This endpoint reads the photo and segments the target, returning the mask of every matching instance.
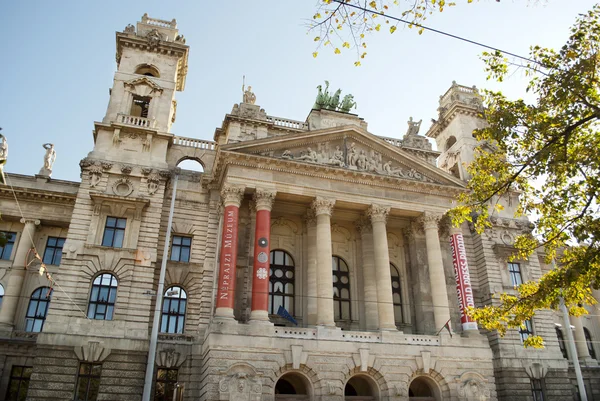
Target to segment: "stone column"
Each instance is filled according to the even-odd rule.
[[[379,327],[379,318],[377,294],[377,284],[374,261],[373,234],[372,224],[368,220],[368,218],[361,218],[357,223],[357,228],[360,233],[361,239],[362,261],[364,292],[365,313],[366,327],[367,330],[377,330]]]
[[[217,318],[230,320],[234,319],[233,311],[235,300],[235,291],[238,237],[238,223],[239,209],[245,188],[225,185],[221,192],[224,208],[224,213],[220,253],[219,274],[218,289],[215,316]]]
[[[0,325],[9,328],[14,327],[14,320],[19,298],[22,294],[21,293],[26,272],[25,267],[28,252],[33,246],[32,240],[34,236],[36,226],[40,224],[40,220],[30,219],[21,219],[20,223],[25,224],[17,246],[9,278],[5,289],[5,293],[0,311]],[[24,297],[29,298],[24,293]]]
[[[429,274],[434,315],[436,330],[440,330],[450,319],[449,307],[446,283],[439,238],[438,227],[439,220],[442,218],[441,214],[435,213],[425,212],[421,218],[424,225],[425,236],[426,238],[427,257],[429,269]]]
[[[386,225],[387,216],[391,208],[378,205],[371,205],[367,211],[367,215],[370,217],[373,231],[374,259],[377,296],[378,313],[379,321],[379,329],[384,330],[396,330],[394,311],[389,254]]]
[[[256,207],[256,217],[254,241],[254,253],[252,283],[252,298],[250,320],[251,323],[269,323],[268,308],[269,282],[270,256],[270,247],[271,211],[276,192],[257,189],[254,195],[254,200]]]
[[[330,219],[335,200],[318,197],[311,203],[316,216],[316,240],[317,262],[317,325],[321,325],[331,327],[335,327],[333,307],[333,291],[332,258],[331,227]]]
[[[305,221],[307,229],[307,287],[306,291],[307,301],[307,325],[317,325],[317,313],[318,307],[317,302],[318,298],[317,283],[317,244],[316,217],[313,209],[308,209]]]
[[[583,322],[581,317],[569,316],[571,324],[575,327],[573,332],[577,353],[578,357],[580,361],[590,360],[591,358],[588,348],[583,327]]]

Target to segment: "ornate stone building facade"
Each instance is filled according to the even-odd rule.
[[[494,227],[479,236],[468,226],[451,230],[444,216],[468,178],[463,163],[472,160],[475,143],[471,130],[483,126],[481,100],[476,89],[455,84],[440,98],[439,116],[426,135],[436,141],[439,153],[419,131],[420,122],[411,121],[402,140],[369,133],[367,122],[353,114],[322,108],[312,109],[304,122],[269,116],[250,89],[225,117],[212,142],[173,135],[169,130],[176,117],[175,92],[184,90],[189,50],[174,21],[157,20],[147,17],[116,34],[117,68],[106,116],[94,126],[94,149],[81,162],[81,183],[7,174],[12,187],[0,186],[1,229],[9,238],[0,255],[0,398],[25,400],[141,400],[162,261],[167,261],[152,392],[155,400],[171,400],[177,391],[186,400],[572,400],[574,372],[559,337],[559,319],[550,312],[539,312],[527,326],[502,338],[462,322],[450,238],[469,265],[461,279],[463,301],[481,305],[496,302],[492,294],[510,290],[521,281],[538,278],[547,268],[539,257],[507,263],[516,234],[530,229],[527,219],[514,220],[512,203],[493,220]],[[600,399],[594,339],[600,338],[598,320],[594,315],[572,320],[590,396]],[[520,340],[533,332],[546,338],[545,350],[523,349]],[[190,159],[202,164],[204,173],[176,169],[180,162]],[[172,225],[169,216],[174,195]],[[49,282],[42,267],[52,274]]]

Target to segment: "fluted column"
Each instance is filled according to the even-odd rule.
[[[257,189],[254,195],[254,199],[256,207],[256,219],[254,241],[253,277],[252,282],[252,297],[250,323],[269,323],[268,310],[269,280],[270,258],[270,238],[271,210],[276,192]]]
[[[24,224],[24,228],[15,251],[15,255],[5,291],[5,293],[0,311],[0,325],[11,327],[14,326],[14,318],[19,298],[21,295],[25,274],[25,265],[28,252],[33,246],[32,240],[34,236],[36,226],[40,224],[40,221],[35,219],[21,219],[20,223]]]
[[[389,255],[389,251],[387,238],[386,221],[391,208],[378,205],[371,205],[367,211],[367,213],[371,220],[373,235],[374,255],[375,275],[377,286],[377,299],[379,323],[379,329],[384,330],[396,330],[395,321]]]
[[[574,328],[573,332],[577,353],[579,360],[582,361],[590,359],[591,357],[588,349],[583,326],[582,318],[580,317],[570,316],[570,321]]]
[[[361,239],[362,262],[364,290],[365,316],[366,330],[377,330],[379,327],[379,318],[377,294],[377,284],[374,261],[373,232],[372,225],[367,218],[361,218],[357,223],[357,228],[360,233]]]
[[[236,267],[237,263],[238,233],[238,225],[239,209],[244,192],[244,188],[235,186],[225,185],[221,192],[224,208],[220,255],[218,290],[215,317],[223,319],[234,319],[233,311],[235,300]]]
[[[318,298],[317,283],[317,246],[316,217],[313,209],[308,209],[305,221],[307,229],[307,287],[306,291],[307,299],[307,325],[317,325],[317,314],[318,306],[317,302]]]
[[[334,317],[333,304],[332,255],[331,230],[331,224],[330,219],[335,200],[318,197],[312,202],[312,207],[315,213],[317,222],[316,229],[317,271],[317,325],[335,327]]]
[[[428,261],[432,300],[433,304],[435,325],[437,330],[441,329],[450,319],[448,297],[439,238],[438,227],[439,220],[441,219],[441,214],[425,212],[421,218],[424,228],[426,240],[427,256]]]

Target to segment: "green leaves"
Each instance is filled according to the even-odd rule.
[[[578,19],[566,44],[558,52],[535,45],[530,48],[531,63],[516,66],[526,70],[529,81],[526,89],[536,97],[536,103],[529,104],[520,99],[510,100],[500,92],[485,91],[487,127],[473,133],[481,143],[475,151],[476,158],[468,168],[471,178],[468,184],[470,191],[459,198],[459,205],[451,213],[453,224],[473,220],[477,231],[481,233],[490,227],[489,217],[497,213],[494,203],[506,204],[509,199],[518,199],[517,215],[534,216],[533,232],[526,232],[516,238],[513,258],[534,260],[540,255],[547,265],[556,262],[557,267],[544,274],[538,282],[527,282],[518,287],[514,294],[503,294],[483,308],[469,312],[485,328],[504,334],[508,328],[515,328],[534,315],[536,310],[558,308],[561,295],[573,315],[586,313],[582,305],[595,304],[591,288],[600,288],[600,209],[598,199],[600,188],[600,56],[596,46],[600,37],[600,6],[596,6]],[[502,82],[515,66],[501,52],[482,54],[489,78]],[[530,337],[524,345],[536,347],[544,346],[541,338]]]

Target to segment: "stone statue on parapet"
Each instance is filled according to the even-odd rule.
[[[5,184],[6,182],[4,174],[4,167],[7,161],[8,153],[8,145],[6,139],[4,135],[0,134],[0,184]],[[0,128],[1,132],[2,128]]]
[[[243,83],[242,87],[243,99],[243,103],[251,104],[255,104],[256,100],[256,96],[255,95],[252,91],[252,87],[248,86],[246,90],[245,85],[245,76],[243,76]]]
[[[417,122],[413,121],[412,115],[409,119],[408,124],[408,129],[406,134],[407,136],[412,135],[418,135],[419,129],[420,131],[420,126],[422,122],[422,119]]]
[[[47,177],[51,177],[53,165],[56,159],[56,152],[54,148],[54,145],[50,143],[45,143],[47,144],[43,144],[43,147],[46,151],[44,158],[44,165],[40,170],[39,175]]]
[[[336,90],[332,95],[328,93],[329,86],[329,82],[325,80],[325,89],[320,85],[317,86],[318,92],[313,106],[313,110],[319,110],[323,109],[341,112],[344,113],[349,113],[350,109],[356,106],[353,95],[347,94],[340,103],[341,89]]]
[[[354,102],[354,98],[352,94],[347,94],[349,95],[345,95],[339,107],[339,111],[344,113],[348,113],[352,108],[356,108],[357,106],[356,102]]]

